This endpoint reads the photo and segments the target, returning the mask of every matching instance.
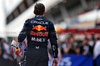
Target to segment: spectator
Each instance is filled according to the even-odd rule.
[[[3,66],[9,66],[11,60],[12,62],[13,60],[13,59],[10,55],[10,51],[9,46],[2,37],[1,39],[2,49],[2,56],[3,60],[2,58],[3,62]],[[10,66],[13,64],[11,62],[11,65]]]
[[[96,58],[96,66],[100,66],[100,38],[97,38],[97,39],[94,49],[94,58]]]
[[[3,66],[3,55],[5,51],[4,48],[2,41],[1,43],[2,38],[0,38],[0,65]]]
[[[90,45],[89,47],[88,40],[86,37],[83,41],[81,48],[81,53],[84,55],[92,54],[91,48],[92,49]]]
[[[68,38],[65,38],[64,42],[61,46],[61,49],[62,53],[67,54],[69,50],[69,43]]]
[[[80,49],[78,47],[80,46],[78,44],[73,37],[70,37],[69,42],[70,45],[69,48],[70,46],[69,53],[74,54],[80,53]]]
[[[90,47],[91,45],[91,51],[93,55],[93,50],[95,43],[93,40],[89,40],[88,43]]]
[[[94,45],[94,41],[93,40],[89,40],[88,43],[92,48]]]

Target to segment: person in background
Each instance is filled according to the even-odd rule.
[[[87,55],[92,54],[91,48],[92,49],[90,45],[89,47],[88,40],[89,39],[85,38],[82,43],[81,49],[81,53],[84,55]]]
[[[79,53],[80,49],[77,50],[76,47],[77,49],[78,45],[74,38],[72,37],[70,37],[69,42],[69,52],[67,53],[76,54],[76,52]]]
[[[61,49],[62,53],[67,54],[69,50],[69,39],[66,37],[63,44],[61,45]]]
[[[91,38],[88,42],[88,44],[92,47],[94,47],[94,42]]]
[[[96,66],[100,66],[100,38],[97,38],[97,39],[94,49],[94,59],[96,59]]]
[[[75,46],[75,52],[76,54],[80,54],[81,45],[82,41],[81,40],[77,40],[77,44]]]
[[[9,66],[10,64],[10,66],[14,65],[10,62],[14,60],[11,56],[10,49],[9,50],[9,46],[5,41],[3,37],[1,40],[1,42],[3,45],[4,50],[3,53],[3,57],[2,55],[3,59],[3,63],[4,62],[3,66]]]
[[[0,66],[3,66],[3,62],[4,58],[3,60],[3,55],[5,50],[4,49],[3,43],[1,42],[2,38],[0,38]]]
[[[91,39],[88,41],[88,43],[91,48],[92,53],[93,55],[94,44],[95,46],[95,41]]]

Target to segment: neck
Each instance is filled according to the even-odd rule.
[[[41,15],[41,16],[45,16],[43,15],[45,14]],[[35,16],[37,16],[36,14]]]

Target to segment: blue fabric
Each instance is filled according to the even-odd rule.
[[[96,66],[100,66],[100,54],[96,59]]]
[[[68,54],[69,55],[65,54],[63,56],[62,54],[62,59],[63,57],[62,62],[58,62],[58,66],[93,66],[93,56],[92,55],[88,55],[86,56],[82,55]],[[52,66],[52,61],[49,61],[49,66]],[[100,66],[100,65],[99,64],[99,66]]]

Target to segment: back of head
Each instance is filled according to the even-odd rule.
[[[34,10],[34,14],[37,15],[43,15],[45,12],[45,6],[41,3],[39,3],[35,5]]]

